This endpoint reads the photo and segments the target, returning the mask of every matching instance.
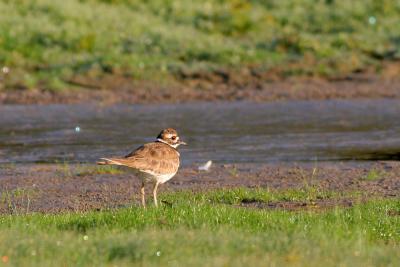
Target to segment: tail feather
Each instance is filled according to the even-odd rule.
[[[101,158],[99,159],[103,161],[101,161],[95,162],[99,165],[123,165],[122,163],[118,162],[119,161],[115,159]]]

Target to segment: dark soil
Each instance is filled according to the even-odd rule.
[[[352,207],[355,202],[359,202],[359,199],[355,200],[345,198],[341,199],[318,199],[310,201],[282,201],[266,202],[255,200],[248,200],[246,199],[242,201],[239,207],[253,208],[264,209],[278,209],[294,211],[299,210],[323,210],[335,207]]]
[[[36,89],[6,90],[0,91],[0,103],[7,104],[40,104],[93,102],[105,104],[126,103],[175,103],[199,101],[238,101],[243,100],[259,102],[287,100],[316,100],[333,99],[400,98],[400,66],[396,75],[377,76],[372,74],[355,74],[343,77],[324,79],[314,77],[278,78],[271,74],[248,69],[237,72],[217,71],[210,73],[182,73],[178,78],[163,85],[156,82],[142,81],[137,81],[123,77],[112,76],[92,79],[78,77],[68,82],[72,88],[60,91],[54,91],[43,89]]]
[[[304,164],[287,163],[277,164],[254,164],[220,165],[214,164],[209,172],[199,172],[196,166],[182,168],[173,179],[160,187],[160,200],[162,200],[162,193],[180,190],[190,190],[200,192],[220,188],[246,187],[251,188],[267,188],[271,190],[278,190],[306,188],[311,186],[320,190],[342,192],[360,192],[361,196],[366,199],[373,197],[400,197],[400,162],[390,161],[386,162],[360,162]],[[37,165],[0,165],[0,213],[53,212],[99,210],[124,206],[132,204],[139,205],[139,181],[132,175],[127,173],[117,174],[98,174],[82,171],[82,165],[78,169],[74,166],[67,170],[63,165]],[[313,202],[277,202],[261,203],[256,201],[246,200],[240,205],[247,207],[298,210],[318,207],[326,208],[336,206],[351,206],[357,200],[347,199],[318,199]],[[150,184],[147,189],[150,202],[150,188]]]

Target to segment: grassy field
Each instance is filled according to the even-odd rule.
[[[153,0],[149,1],[107,0],[52,0],[18,1],[0,0],[0,66],[2,70],[0,77],[0,89],[35,88],[54,90],[71,87],[70,80],[77,77],[96,78],[108,75],[136,80],[155,80],[166,82],[185,73],[208,72],[220,69],[237,69],[249,67],[265,71],[278,66],[284,75],[311,75],[336,76],[371,68],[379,73],[381,60],[400,59],[400,27],[394,27],[400,24],[400,4],[398,0],[368,1],[331,0],[269,1],[217,0],[192,2],[180,0],[172,1]]]
[[[236,206],[243,201],[311,201],[317,198],[341,198],[343,194],[305,190],[299,191],[273,192],[260,189],[236,189],[212,191],[207,193],[176,192],[162,195],[161,199],[169,203],[158,209],[151,207],[145,210],[138,207],[130,207],[113,210],[78,214],[74,213],[54,215],[50,214],[0,215],[0,248],[1,264],[9,266],[130,266],[134,264],[145,266],[241,266],[245,264],[252,266],[398,266],[400,262],[400,199],[371,200],[366,203],[360,203],[350,208],[337,207],[329,210],[318,209],[294,211],[248,208]],[[358,194],[350,194],[354,197]]]

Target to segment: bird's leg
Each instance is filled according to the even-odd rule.
[[[153,189],[153,193],[154,203],[156,207],[158,207],[157,196],[157,191],[159,183],[160,182],[156,182]]]
[[[143,180],[141,187],[141,199],[143,208],[147,207],[146,206],[145,199],[145,184]]]

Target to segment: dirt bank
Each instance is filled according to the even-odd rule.
[[[77,77],[68,82],[71,86],[70,90],[54,91],[42,89],[36,89],[6,90],[0,91],[0,103],[7,104],[37,104],[94,102],[103,104],[126,103],[172,103],[202,101],[237,101],[244,100],[260,102],[286,100],[305,100],[377,98],[400,98],[400,82],[399,75],[381,76],[370,74],[356,74],[344,77],[327,79],[313,78],[282,78],[269,73],[264,73],[248,69],[238,72],[217,71],[210,73],[183,73],[173,81],[163,85],[157,82],[137,81],[124,77],[109,76],[94,79],[82,78]]]
[[[363,197],[400,197],[400,162],[389,161],[387,162],[373,162],[300,164],[291,163],[279,164],[258,164],[220,165],[214,164],[209,172],[199,172],[196,166],[183,168],[173,179],[160,188],[161,198],[163,192],[182,190],[200,191],[219,188],[247,187],[251,188],[258,187],[274,190],[283,190],[291,188],[299,188],[312,187],[322,190],[345,192],[360,192]],[[0,169],[0,186],[1,190],[0,213],[24,213],[28,211],[53,212],[99,210],[109,208],[113,208],[133,204],[139,204],[139,181],[129,174],[122,173],[114,174],[101,174],[85,171],[85,166],[73,166],[66,168],[62,165],[37,165],[3,165]],[[309,206],[311,203],[272,203],[262,204],[249,202],[242,204],[258,207],[265,205],[275,208],[280,208],[291,205],[296,209],[302,206]],[[353,200],[340,200],[345,207]],[[320,202],[321,206],[327,204]]]

